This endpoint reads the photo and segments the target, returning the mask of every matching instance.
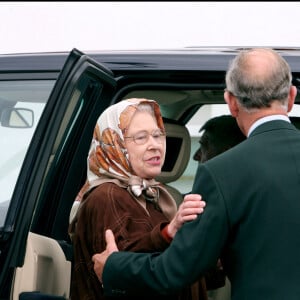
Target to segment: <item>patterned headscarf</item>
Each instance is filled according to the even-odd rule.
[[[77,196],[76,200],[80,202],[84,195],[93,188],[105,182],[113,182],[122,187],[127,189],[142,206],[146,208],[145,202],[137,198],[144,192],[145,197],[149,200],[157,203],[163,211],[167,217],[172,218],[176,211],[176,205],[174,200],[164,187],[158,182],[153,179],[149,180],[136,176],[132,171],[124,141],[124,137],[135,112],[139,104],[148,104],[152,106],[158,127],[164,132],[165,130],[159,106],[155,100],[133,98],[124,100],[109,107],[101,114],[97,121],[94,131],[93,137],[90,148],[87,163],[88,167],[87,174],[87,181],[81,189]]]

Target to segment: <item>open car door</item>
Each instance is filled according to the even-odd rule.
[[[51,93],[37,126],[23,162],[13,194],[10,200],[4,224],[0,229],[0,299],[21,299],[45,296],[52,298],[69,299],[69,294],[71,267],[71,258],[62,245],[67,242],[65,237],[68,221],[68,211],[82,181],[76,180],[76,170],[82,168],[82,161],[78,162],[78,157],[82,157],[88,149],[94,126],[99,115],[106,108],[111,104],[111,100],[115,90],[116,82],[111,71],[74,48],[70,54]]]

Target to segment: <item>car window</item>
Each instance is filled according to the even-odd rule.
[[[193,156],[195,152],[199,147],[199,143],[200,135],[199,131],[203,124],[209,119],[213,117],[225,114],[230,114],[229,110],[226,104],[210,104],[208,105],[202,105],[186,125],[191,137],[191,148],[190,159],[186,169],[180,178],[174,182],[170,183],[170,185],[177,188],[180,192],[184,194],[190,192],[192,188],[193,183],[198,164],[199,163],[193,160]]]
[[[34,132],[51,91],[54,85],[55,81],[51,80],[25,80],[23,81],[0,81],[0,170],[0,227],[4,225],[5,218],[14,189],[22,164]]]
[[[194,153],[199,147],[199,140],[201,135],[199,132],[200,129],[204,124],[207,121],[211,118],[225,114],[230,115],[230,112],[226,103],[222,104],[209,104],[201,106],[197,112],[189,121],[186,126],[187,127],[191,137],[191,148],[190,159],[186,169],[182,175],[179,179],[168,184],[178,189],[183,194],[187,193],[191,191],[198,164],[193,158]],[[289,115],[295,117],[300,117],[300,105],[295,104]]]

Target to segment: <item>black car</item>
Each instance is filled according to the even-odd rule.
[[[55,299],[69,299],[69,294],[72,260],[72,247],[68,232],[70,211],[75,197],[86,178],[86,160],[95,123],[102,111],[110,105],[126,98],[139,97],[157,100],[160,105],[167,131],[167,155],[162,174],[158,179],[167,184],[172,192],[182,194],[190,191],[197,165],[192,156],[198,145],[200,127],[208,119],[216,115],[229,114],[223,98],[223,93],[225,86],[225,73],[230,60],[242,49],[238,48],[190,48],[181,50],[139,51],[112,51],[92,52],[87,55],[75,49],[70,53],[45,53],[0,55],[0,130],[1,134],[0,161],[0,299],[30,299],[37,295]],[[290,65],[293,73],[293,83],[300,89],[300,48],[277,49]],[[294,108],[290,115],[296,117],[300,116],[299,106],[300,98],[299,94]]]

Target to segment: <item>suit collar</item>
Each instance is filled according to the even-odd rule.
[[[250,133],[249,137],[251,137],[257,134],[259,134],[266,131],[280,129],[292,129],[297,130],[292,123],[281,119],[276,119],[274,120],[268,121],[263,123],[258,126]]]
[[[254,130],[259,126],[264,123],[275,120],[283,120],[290,123],[290,121],[288,117],[284,115],[271,115],[259,119],[255,122],[254,122],[250,128],[248,134],[248,138]]]

